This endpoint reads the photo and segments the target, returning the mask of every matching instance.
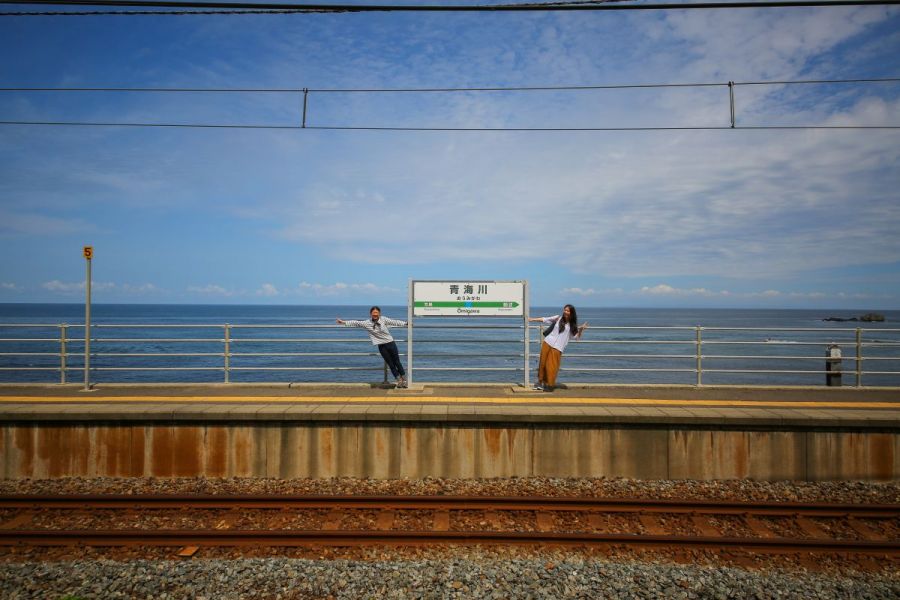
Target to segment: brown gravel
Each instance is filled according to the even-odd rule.
[[[479,479],[372,479],[346,478],[319,479],[205,478],[150,478],[66,478],[35,480],[0,480],[0,494],[231,494],[426,495],[528,496],[678,499],[683,500],[742,500],[794,502],[824,502],[866,504],[900,504],[900,482],[874,483],[866,482],[768,482],[745,480],[640,480],[621,478],[548,478],[544,477]]]

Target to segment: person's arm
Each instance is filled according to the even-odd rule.
[[[542,322],[544,321],[544,317],[532,317],[527,320],[530,322]]]
[[[379,320],[383,320],[388,326],[399,327],[405,327],[408,323],[405,321],[383,317]]]
[[[582,338],[584,332],[588,327],[588,322],[584,322],[578,329],[575,335],[574,339],[579,340]]]
[[[337,318],[335,323],[349,327],[364,327],[364,321],[348,320],[344,320]]]

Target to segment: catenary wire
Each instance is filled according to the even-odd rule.
[[[614,89],[682,88],[703,87],[727,87],[729,82],[697,82],[695,83],[673,83],[582,85],[540,86],[445,87],[423,88],[221,88],[137,87],[133,88],[117,87],[0,87],[0,92],[90,92],[195,93],[383,93],[480,92],[539,91],[582,91]],[[731,82],[734,86],[750,86],[808,84],[894,83],[900,82],[900,77],[885,78],[765,81]]]
[[[413,5],[317,4],[230,2],[207,2],[164,0],[36,0],[28,1],[0,0],[0,4],[33,5],[92,6],[107,6],[169,9],[176,8],[183,10],[135,11],[63,11],[1,12],[0,16],[68,16],[125,15],[157,15],[172,14],[179,15],[202,14],[320,13],[375,12],[510,12],[533,11],[685,10],[752,8],[831,7],[838,6],[879,6],[900,4],[900,0],[773,0],[721,2],[667,3],[637,3],[603,0],[580,2],[456,5]]]
[[[631,131],[704,131],[727,130],[898,130],[900,126],[886,125],[784,126],[700,126],[646,127],[538,127],[531,128],[449,127],[410,127],[386,126],[270,125],[216,124],[99,122],[67,121],[0,121],[0,125],[57,126],[126,127],[171,128],[226,129],[279,130],[383,131],[440,132],[552,132]]]

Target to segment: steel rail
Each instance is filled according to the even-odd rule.
[[[614,544],[686,548],[739,549],[766,552],[846,552],[900,556],[900,545],[896,542],[856,540],[728,537],[562,532],[434,531],[368,530],[125,530],[0,530],[0,546],[24,545],[35,546],[182,546],[186,545],[209,546],[291,546],[324,545],[343,546],[460,544],[575,545]]]
[[[879,539],[850,540],[819,537],[804,538],[768,537],[691,536],[685,535],[537,531],[519,532],[466,530],[412,531],[385,529],[329,529],[320,530],[136,529],[102,530],[0,529],[0,546],[20,545],[41,546],[172,546],[195,545],[209,546],[400,545],[461,544],[546,544],[569,545],[617,544],[636,546],[723,549],[739,548],[759,552],[836,552],[900,556],[900,541]],[[78,511],[89,509],[123,509],[128,511],[154,509],[269,509],[283,511],[290,508],[343,510],[370,509],[385,511],[404,509],[450,510],[577,511],[592,513],[666,514],[760,516],[866,518],[899,518],[900,505],[867,505],[851,504],[652,500],[596,498],[423,496],[243,496],[156,495],[150,496],[102,495],[51,496],[39,495],[0,495],[0,508],[25,510],[69,508]]]
[[[328,508],[357,509],[498,510],[574,511],[640,513],[677,513],[782,516],[842,517],[850,515],[859,518],[900,518],[900,504],[864,504],[809,502],[744,502],[721,500],[691,500],[529,496],[450,496],[332,495],[234,495],[156,494],[148,495],[102,494],[47,495],[41,494],[0,494],[0,509],[87,509],[161,509],[165,508],[244,509]]]

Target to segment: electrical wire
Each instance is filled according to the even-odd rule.
[[[636,3],[619,0],[599,0],[541,3],[454,5],[393,5],[227,2],[201,2],[185,0],[0,0],[0,4],[35,5],[86,6],[92,7],[105,6],[170,9],[176,8],[181,10],[137,11],[32,11],[0,12],[0,16],[87,16],[110,15],[179,15],[216,14],[229,15],[252,14],[397,12],[508,12],[541,11],[683,10],[757,8],[827,7],[838,6],[880,6],[900,4],[900,0],[761,0],[757,1],[737,0],[733,2],[710,2]]]
[[[525,127],[510,128],[498,127],[415,127],[381,126],[277,125],[200,124],[178,123],[90,122],[72,121],[0,121],[0,125],[120,127],[222,129],[275,130],[368,131],[423,132],[587,132],[640,131],[705,131],[728,130],[898,130],[900,126],[889,125],[803,126],[694,126],[650,127]]]
[[[215,88],[141,87],[132,88],[120,87],[0,87],[0,92],[127,92],[150,93],[332,93],[400,93],[507,92],[556,91],[582,91],[616,89],[693,88],[698,87],[728,87],[729,82],[698,82],[696,83],[665,83],[629,84],[537,86],[449,87],[421,88]],[[884,78],[768,81],[731,82],[735,86],[750,86],[807,84],[900,83],[900,77]]]
[[[888,78],[799,80],[652,84],[617,84],[586,86],[517,86],[513,87],[433,88],[183,88],[142,87],[138,88],[104,87],[75,87],[59,88],[37,87],[0,87],[0,92],[118,92],[145,93],[303,93],[305,98],[309,93],[376,93],[497,92],[572,91],[648,88],[680,88],[820,84],[899,83],[900,78]],[[730,100],[732,110],[730,126],[617,127],[432,127],[307,125],[307,110],[305,101],[300,125],[282,125],[167,123],[3,120],[0,125],[124,127],[222,129],[292,130],[300,129],[346,131],[427,131],[530,132],[625,131],[680,131],[733,129],[756,130],[829,130],[852,129],[892,130],[900,127],[891,125],[776,126],[772,125],[752,126],[738,126],[735,122],[733,95]]]

